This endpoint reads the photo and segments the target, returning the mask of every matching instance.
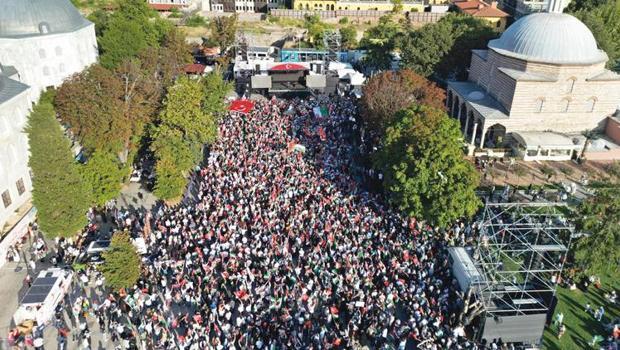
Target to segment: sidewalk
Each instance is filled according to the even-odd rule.
[[[0,349],[8,349],[7,337],[10,329],[14,327],[12,319],[13,315],[18,308],[19,302],[28,289],[23,282],[29,272],[33,278],[41,271],[52,267],[47,258],[43,263],[36,261],[36,271],[32,272],[24,260],[24,254],[29,262],[31,258],[29,251],[32,243],[27,242],[22,249],[20,262],[7,262],[0,270],[0,310]],[[94,318],[88,317],[87,322],[91,335],[91,345],[90,349],[114,349],[114,344],[110,341],[105,342],[110,336],[106,337],[99,332],[99,326]],[[79,341],[73,341],[72,336],[75,332],[79,333],[78,327],[67,313],[64,313],[66,322],[71,331],[71,335],[68,337],[65,349],[70,350],[81,349]],[[45,328],[44,337],[45,341],[44,346],[45,349],[58,349],[57,339],[58,333],[56,329],[50,324]],[[76,283],[70,296],[71,300],[75,300],[81,293],[80,287]],[[94,289],[92,283],[87,292],[90,301],[97,298],[94,294]],[[51,242],[47,242],[49,250]]]

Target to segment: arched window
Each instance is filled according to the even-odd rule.
[[[545,98],[544,97],[540,97],[536,99],[536,111],[537,113],[541,113],[543,110],[545,102]]]
[[[39,30],[41,34],[45,34],[49,33],[49,24],[45,22],[41,22],[39,25]]]
[[[50,75],[50,71],[49,67],[45,66],[43,69],[43,73],[45,76],[49,76]]]
[[[566,98],[561,101],[561,111],[565,113],[568,112],[570,105],[570,99],[568,98]]]
[[[42,48],[40,49],[39,50],[39,56],[41,59],[45,59],[46,57],[46,51]]]
[[[587,100],[587,112],[594,112],[595,106],[597,102],[597,98],[596,97],[592,97]]]
[[[573,91],[576,80],[576,78],[574,77],[570,77],[572,78],[567,79],[566,86],[566,93],[572,93]]]

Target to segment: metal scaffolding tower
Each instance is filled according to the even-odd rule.
[[[244,33],[242,32],[238,32],[236,33],[235,42],[235,57],[241,57],[242,61],[247,61],[248,59],[248,43]]]
[[[326,60],[326,66],[330,62],[339,62],[339,55],[341,48],[341,36],[339,30],[326,30],[323,37],[324,45],[327,51]]]
[[[483,312],[492,317],[539,314],[548,312],[556,291],[556,283],[562,271],[575,229],[559,209],[567,207],[563,204],[553,203],[487,203],[484,208],[480,229],[480,239],[473,253],[474,263],[484,277],[481,283],[474,288],[475,299],[482,304]]]

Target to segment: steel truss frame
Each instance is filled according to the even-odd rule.
[[[323,37],[324,45],[328,52],[326,58],[326,63],[333,62],[339,62],[339,54],[341,47],[341,36],[339,31],[335,30],[326,30]]]
[[[567,205],[556,203],[518,203],[487,203],[484,208],[480,225],[480,239],[474,251],[474,263],[484,277],[482,283],[475,288],[474,296],[483,306],[483,312],[492,316],[507,316],[546,313],[549,309],[552,298],[556,291],[556,284],[564,266],[575,228],[558,209]]]

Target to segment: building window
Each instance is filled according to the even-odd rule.
[[[46,53],[44,49],[40,49],[39,52],[39,56],[41,59],[45,59],[46,57]]]
[[[573,91],[576,80],[576,78],[574,77],[572,77],[567,80],[567,88],[566,86],[567,91],[565,92],[569,93],[572,93]]]
[[[12,203],[9,191],[7,190],[6,190],[2,193],[2,197],[3,203],[5,208],[8,208],[11,204]]]
[[[62,54],[62,48],[60,46],[56,46],[58,47],[55,47],[55,53],[57,56],[61,56]]]
[[[49,24],[44,22],[43,22],[39,24],[39,30],[41,34],[45,34],[49,33]]]
[[[561,111],[565,113],[568,112],[570,104],[570,99],[566,98],[562,100],[561,105]]]
[[[49,67],[45,66],[43,69],[43,73],[45,76],[49,76],[50,75],[50,71]]]
[[[60,63],[59,67],[59,71],[60,73],[64,73],[65,72],[65,68],[64,63]]]
[[[536,111],[537,113],[541,113],[542,112],[544,107],[545,99],[541,97],[539,97],[536,101]]]
[[[22,178],[20,178],[16,183],[17,190],[19,195],[21,196],[25,191],[25,187],[24,182]]]
[[[594,112],[595,104],[596,106],[597,98],[595,97],[591,97],[587,102],[587,111],[590,112]]]

